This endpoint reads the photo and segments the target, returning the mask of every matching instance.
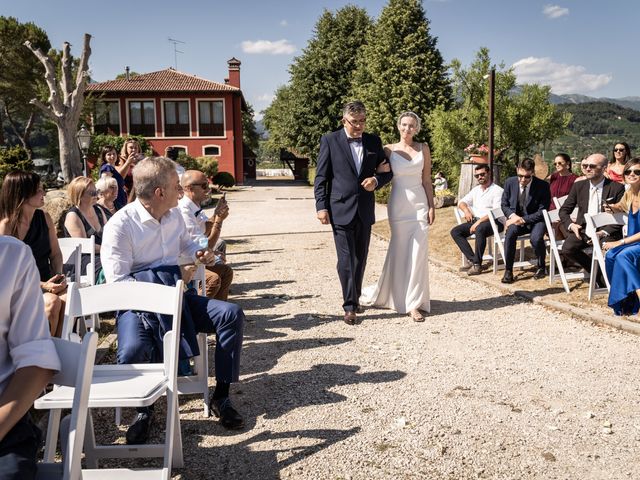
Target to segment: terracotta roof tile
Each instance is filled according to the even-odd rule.
[[[136,92],[140,91],[171,92],[177,91],[182,92],[240,92],[239,88],[229,85],[211,81],[192,75],[177,71],[171,68],[160,71],[137,75],[129,80],[121,79],[89,84],[86,91],[93,92]]]

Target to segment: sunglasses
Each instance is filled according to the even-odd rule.
[[[632,174],[638,177],[640,177],[640,169],[632,169],[630,170],[625,170],[624,173],[625,176],[628,176]]]
[[[92,197],[97,197],[98,195],[97,191],[95,190],[91,190],[93,191],[86,191],[86,194]]]
[[[344,116],[344,120],[348,123],[353,127],[355,128],[364,126],[366,122],[366,119],[364,119],[360,121],[352,121],[345,117]]]
[[[595,164],[581,164],[581,168],[584,169],[595,169],[600,167],[599,165]]]
[[[530,174],[526,175],[522,175],[518,174],[517,177],[521,179],[531,179],[532,177],[532,175]]]
[[[626,152],[626,149],[625,148],[619,149],[621,148],[614,148],[613,151],[616,152],[620,153],[625,152]]]
[[[556,162],[553,164],[557,166],[560,165],[565,165],[565,163],[563,162]]]
[[[188,185],[191,187],[198,186],[204,190],[208,189],[209,186],[207,182],[202,182],[204,183],[195,183]]]
[[[475,174],[473,175],[475,176],[473,177],[478,178],[486,176],[486,172],[484,172]]]

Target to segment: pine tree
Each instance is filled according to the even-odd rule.
[[[305,155],[315,160],[318,151],[320,136],[338,128],[343,105],[349,97],[352,90],[352,79],[360,49],[365,40],[371,21],[365,10],[354,6],[346,6],[335,13],[325,10],[316,24],[312,38],[300,56],[295,58],[290,68],[290,83],[278,91],[274,100],[264,113],[265,125],[270,135],[269,145],[293,149],[299,154]]]
[[[358,58],[358,67],[355,75],[353,96],[363,101],[367,108],[367,130],[379,134],[385,143],[395,141],[398,137],[396,127],[397,116],[402,112],[408,110],[415,111],[423,120],[437,105],[443,105],[446,109],[451,103],[451,88],[441,53],[436,47],[437,39],[430,34],[430,27],[420,0],[389,0],[373,28],[370,32]],[[427,132],[424,128],[419,137],[423,139],[427,138]]]

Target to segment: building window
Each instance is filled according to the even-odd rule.
[[[217,101],[198,101],[199,113],[199,136],[224,136],[224,111],[223,100]]]
[[[164,134],[166,137],[177,136],[185,137],[190,135],[189,114],[189,106],[188,101],[164,101]]]
[[[120,126],[120,122],[119,101],[101,101],[95,103],[94,122],[94,133],[101,134],[120,135],[121,131]]]
[[[205,146],[203,149],[203,155],[206,156],[220,156],[220,147],[218,146]]]
[[[155,137],[155,116],[154,101],[130,101],[129,106],[130,134],[135,135],[140,135],[146,137]]]

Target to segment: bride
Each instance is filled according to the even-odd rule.
[[[382,273],[376,286],[366,288],[360,300],[360,305],[390,308],[400,313],[409,313],[412,319],[417,322],[425,321],[422,311],[430,312],[428,257],[428,226],[433,223],[435,215],[431,174],[431,159],[429,147],[426,143],[414,142],[413,137],[420,132],[421,120],[415,113],[408,111],[400,115],[397,124],[400,135],[400,142],[385,146],[385,152],[394,172],[391,194],[388,205],[388,215],[391,231],[391,237]]]

